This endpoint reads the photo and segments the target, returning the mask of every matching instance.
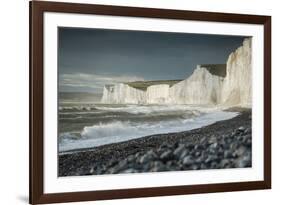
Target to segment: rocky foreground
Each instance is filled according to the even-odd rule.
[[[239,110],[241,114],[232,119],[218,122],[202,128],[184,132],[154,135],[119,143],[112,144],[101,146],[96,148],[69,153],[59,155],[59,176],[72,176],[89,175],[106,174],[129,173],[152,172],[187,170],[233,168],[251,167],[252,156],[251,114],[251,110]]]

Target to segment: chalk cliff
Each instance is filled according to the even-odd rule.
[[[223,85],[222,94],[222,103],[229,105],[241,105],[246,106],[251,105],[252,99],[252,72],[251,49],[251,39],[245,39],[242,46],[238,48],[235,52],[231,53],[227,61],[226,74]]]
[[[169,97],[170,91],[170,86],[167,84],[161,84],[159,85],[152,85],[147,88],[146,95],[146,103],[149,104],[162,104],[169,103],[170,101]]]
[[[126,84],[122,83],[117,83],[119,84],[112,85],[108,85],[104,86],[102,99],[101,100],[102,103],[121,104],[142,104],[146,103],[146,92],[135,88],[133,88]]]
[[[198,65],[190,77],[184,80],[178,81],[159,81],[157,85],[150,82],[123,83],[119,83],[114,85],[105,85],[103,92],[102,103],[123,104],[206,104],[236,105],[247,106],[251,105],[252,87],[251,71],[252,67],[251,60],[251,39],[245,39],[242,46],[229,55],[226,64],[220,64]]]
[[[170,92],[169,94],[171,103],[180,104],[218,104],[221,100],[221,90],[223,83],[223,77],[216,75],[211,74],[208,70],[208,67],[203,67],[198,65],[191,76],[185,80],[181,81],[170,88]]]

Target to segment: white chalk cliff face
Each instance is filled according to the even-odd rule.
[[[252,77],[251,46],[251,39],[245,39],[242,46],[238,48],[235,52],[231,53],[227,61],[226,73],[226,77],[224,81],[222,92],[222,103],[229,105],[235,105],[250,106],[252,102]]]
[[[170,102],[174,103],[185,104],[218,104],[221,100],[221,90],[223,83],[223,77],[217,76],[218,75],[213,75],[204,67],[198,65],[191,76],[185,80],[181,81],[170,88]]]
[[[171,86],[167,84],[149,85],[146,90],[138,89],[130,86],[125,83],[120,83],[113,85],[106,85],[103,92],[102,103],[117,104],[191,104],[212,105],[245,106],[251,106],[252,90],[252,80],[251,76],[252,72],[251,53],[251,39],[245,39],[242,46],[232,53],[230,55],[226,63],[226,69],[224,66],[224,75],[216,71],[221,70],[222,65],[198,65],[191,76]]]
[[[167,84],[161,84],[159,85],[152,85],[147,88],[146,95],[146,103],[149,104],[162,104],[169,103],[170,101],[169,97],[170,91],[170,86]]]
[[[119,83],[115,85],[105,86],[103,90],[103,94],[101,102],[103,103],[118,104],[145,104],[146,102],[146,92],[143,91],[138,89],[133,88],[126,84],[122,83]]]

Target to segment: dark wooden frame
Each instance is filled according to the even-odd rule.
[[[144,8],[124,7],[84,4],[33,1],[30,4],[30,108],[30,190],[30,203],[34,204],[83,201],[128,198],[189,194],[234,191],[261,189],[271,189],[271,16],[266,16],[233,14],[191,11]],[[264,181],[259,181],[196,185],[142,188],[100,191],[94,191],[67,193],[44,194],[43,189],[43,105],[43,79],[43,12],[60,12],[71,13],[94,14],[120,16],[145,17],[153,18],[174,19],[205,21],[234,23],[257,24],[263,25],[264,29]]]

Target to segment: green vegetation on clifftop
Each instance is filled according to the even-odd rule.
[[[141,90],[146,91],[147,89],[147,87],[154,85],[168,84],[170,87],[179,82],[183,80],[157,80],[155,81],[141,81],[129,82],[123,83],[129,85],[131,87]]]

